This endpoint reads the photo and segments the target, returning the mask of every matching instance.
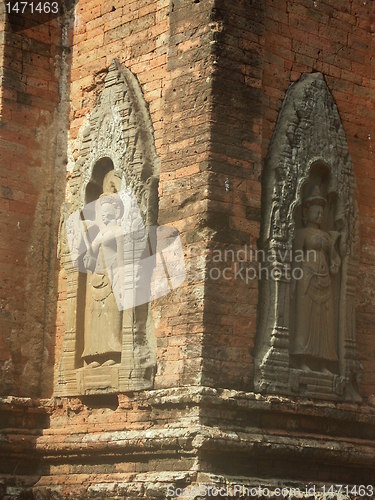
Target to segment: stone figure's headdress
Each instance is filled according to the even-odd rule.
[[[325,198],[321,195],[320,187],[317,184],[313,189],[310,195],[303,200],[303,208],[307,208],[313,205],[319,205],[325,207],[325,206],[327,202]]]
[[[108,203],[115,207],[119,212],[119,216],[121,217],[122,216],[124,211],[124,207],[121,199],[115,188],[109,192],[105,192],[101,194],[99,198],[100,204],[102,207],[104,203]]]

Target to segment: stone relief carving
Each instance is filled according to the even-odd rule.
[[[260,295],[256,349],[255,388],[261,392],[299,395],[324,399],[360,401],[358,384],[362,369],[356,355],[354,305],[358,243],[358,222],[356,202],[354,197],[355,185],[352,165],[342,125],[336,106],[321,73],[305,74],[288,91],[281,109],[264,168],[262,204],[262,224],[259,244],[269,268],[278,270],[277,279],[263,280],[260,284]]]
[[[117,289],[117,281],[121,279],[119,270],[123,267],[124,252],[123,243],[123,233],[120,223],[120,219],[123,212],[122,202],[118,194],[113,181],[108,182],[113,176],[113,170],[104,176],[103,191],[98,200],[95,221],[82,220],[85,226],[84,234],[87,240],[90,232],[95,235],[85,246],[86,250],[83,259],[86,268],[93,272],[87,275],[85,310],[84,333],[84,347],[82,358],[89,367],[106,366],[113,365],[120,360],[121,349],[122,311],[117,304],[113,289]]]
[[[147,106],[137,79],[130,71],[115,61],[110,66],[98,104],[87,118],[80,133],[81,141],[79,155],[67,187],[66,201],[62,207],[58,253],[67,275],[66,329],[56,385],[55,395],[87,395],[148,388],[152,387],[155,368],[153,325],[149,302],[138,305],[131,300],[132,307],[119,306],[125,292],[115,284],[121,280],[127,260],[142,257],[147,246],[149,227],[157,223],[158,199],[158,181],[160,162],[155,150],[152,125]]]
[[[298,229],[294,240],[293,255],[297,255],[297,250],[303,253],[300,266],[301,275],[292,281],[292,295],[293,301],[292,318],[295,318],[294,337],[291,350],[291,354],[300,358],[299,365],[303,370],[310,370],[312,366],[315,370],[329,372],[329,368],[338,361],[336,332],[337,326],[335,319],[333,281],[339,270],[341,261],[335,247],[339,233],[335,231],[325,232],[321,227],[326,200],[321,196],[319,187],[317,184],[311,195],[303,200],[303,218],[305,227]],[[295,270],[299,264],[295,263]]]

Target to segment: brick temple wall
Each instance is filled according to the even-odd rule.
[[[78,155],[79,131],[86,115],[94,107],[103,88],[104,77],[111,62],[116,58],[136,75],[142,88],[153,122],[156,151],[161,159],[159,223],[176,227],[180,232],[188,267],[194,270],[188,282],[174,293],[172,299],[168,296],[154,303],[154,318],[156,329],[158,369],[154,385],[160,388],[199,384],[202,361],[203,309],[204,283],[202,275],[203,264],[199,262],[198,255],[203,255],[206,242],[206,216],[209,178],[207,174],[211,108],[211,82],[212,62],[210,57],[212,33],[210,25],[211,2],[198,3],[176,2],[172,8],[168,0],[132,2],[118,1],[104,5],[100,2],[82,2],[77,5],[74,26],[71,77],[70,130],[68,176]],[[65,327],[64,320],[64,305],[65,271],[61,269],[60,280],[61,300],[58,305],[56,355],[58,361]]]
[[[322,71],[336,102],[342,119],[357,177],[359,210],[361,223],[361,280],[365,285],[358,296],[357,327],[360,356],[365,368],[363,389],[368,395],[374,392],[371,352],[371,296],[372,270],[371,219],[365,206],[371,206],[371,198],[362,194],[361,189],[370,190],[371,172],[372,110],[373,106],[371,69],[374,63],[373,6],[362,2],[347,4],[312,3],[307,2],[237,2],[228,9],[226,2],[175,2],[172,9],[168,2],[151,2],[115,3],[101,8],[93,2],[78,4],[74,24],[71,85],[69,170],[77,154],[75,141],[85,116],[95,104],[108,66],[115,57],[137,75],[149,107],[154,127],[157,152],[161,156],[160,222],[175,225],[181,232],[191,277],[187,286],[175,292],[172,306],[168,298],[154,305],[155,318],[160,322],[157,333],[159,369],[155,382],[159,388],[199,382],[201,371],[206,383],[218,386],[251,389],[258,289],[257,280],[217,280],[213,271],[212,252],[230,248],[239,250],[246,245],[255,251],[259,232],[262,166],[286,90],[303,72]],[[64,300],[59,306],[57,346],[60,346],[64,330]],[[202,255],[206,256],[206,275],[211,276],[205,284],[199,278]]]
[[[59,105],[62,88],[62,37],[60,19],[54,19],[48,23],[21,30],[19,25],[11,25],[5,14],[5,4],[1,4],[1,16],[2,26],[0,51],[2,68],[1,81],[0,177],[1,223],[0,346],[0,385],[2,394],[33,395],[40,393],[41,372],[48,357],[52,354],[56,313],[56,277],[54,261],[58,218],[55,213],[62,201],[65,165],[55,159],[59,148],[66,149],[66,126],[61,119]]]
[[[286,91],[305,72],[319,71],[323,73],[335,100],[342,120],[356,176],[361,240],[359,283],[356,310],[356,321],[359,357],[364,367],[364,374],[361,389],[367,396],[374,394],[374,346],[372,324],[374,315],[373,300],[374,266],[373,175],[375,120],[374,86],[375,82],[375,7],[373,2],[353,1],[262,1],[254,0],[250,2],[216,2],[213,16],[217,32],[215,40],[216,71],[213,76],[214,105],[211,151],[214,180],[208,209],[220,248],[223,243],[237,249],[246,244],[256,247],[260,217],[260,184],[262,167]],[[208,283],[205,305],[206,317],[205,354],[204,371],[206,383],[221,387],[252,388],[252,352],[256,330],[257,282],[251,282],[246,286],[242,280],[234,282]],[[226,178],[229,182],[229,191],[225,193],[223,186]]]
[[[286,90],[292,81],[296,81],[302,72],[320,71],[325,75],[327,84],[335,99],[345,132],[357,182],[357,197],[360,227],[360,258],[359,281],[356,309],[356,326],[359,357],[364,367],[364,376],[361,389],[367,396],[375,393],[374,347],[372,328],[374,309],[373,303],[374,263],[374,223],[372,212],[374,201],[374,176],[373,172],[375,127],[375,98],[374,94],[375,76],[375,5],[371,2],[306,2],[266,2],[265,21],[262,111],[263,118],[262,155],[266,154],[272,131]]]
[[[169,481],[189,481],[189,471],[225,472],[224,462],[212,457],[225,456],[233,474],[246,452],[259,453],[263,442],[270,442],[279,453],[281,478],[289,473],[281,466],[292,450],[302,449],[300,436],[314,436],[314,455],[345,465],[332,468],[333,477],[342,479],[355,463],[353,481],[370,475],[374,417],[366,399],[375,393],[373,321],[374,247],[372,170],[375,94],[375,5],[361,1],[253,0],[231,2],[222,0],[116,0],[112,2],[78,1],[74,14],[22,34],[6,32],[1,46],[6,68],[2,91],[2,111],[5,123],[1,130],[1,152],[4,156],[0,202],[9,215],[2,216],[2,228],[9,236],[3,257],[12,267],[2,265],[2,304],[4,395],[42,396],[43,400],[16,404],[7,400],[0,409],[10,414],[9,446],[4,453],[17,452],[17,460],[30,461],[28,449],[23,456],[13,429],[22,426],[22,416],[42,413],[29,441],[37,456],[46,457],[42,464],[35,460],[29,474],[41,478],[36,490],[64,495],[90,493],[110,497],[117,493],[158,499]],[[356,175],[361,237],[360,284],[357,297],[357,341],[364,374],[361,389],[365,397],[364,408],[331,404],[305,409],[282,400],[262,399],[260,411],[255,402],[221,391],[194,392],[197,385],[251,392],[259,283],[209,278],[215,250],[255,247],[259,235],[262,167],[286,90],[303,72],[322,71],[336,102],[344,127]],[[156,392],[122,395],[95,402],[76,398],[52,399],[65,328],[66,275],[55,260],[59,214],[65,187],[78,156],[79,130],[103,89],[105,73],[115,57],[130,69],[139,79],[154,124],[156,152],[161,158],[159,222],[179,229],[186,256],[188,278],[185,285],[153,304],[157,350]],[[256,443],[244,440],[236,447],[229,445],[232,425],[245,429],[250,420],[260,427]],[[250,460],[241,473],[254,477],[272,469],[272,457],[265,452],[259,466]],[[307,475],[313,459],[296,454],[293,458],[293,475],[298,479]],[[208,431],[203,440],[199,425],[228,428],[228,437]],[[330,429],[343,439],[351,434],[343,454]],[[363,428],[359,437],[347,426],[345,418]],[[115,489],[121,481],[128,484],[126,491]],[[63,38],[60,31],[61,22],[66,23]],[[6,470],[10,476],[16,461]],[[205,409],[198,408],[205,396]],[[72,46],[71,54],[61,48]],[[320,475],[315,467],[313,480]],[[321,441],[328,443],[322,452]]]
[[[181,231],[187,257],[200,255],[216,248],[240,248],[247,244],[255,249],[260,217],[260,178],[262,165],[286,89],[304,72],[323,71],[342,118],[357,176],[362,248],[361,278],[365,285],[358,296],[357,320],[359,349],[365,368],[363,387],[367,394],[374,392],[370,345],[372,253],[370,206],[371,157],[372,117],[373,13],[372,4],[334,5],[306,2],[290,4],[282,2],[254,2],[249,6],[239,2],[229,10],[224,2],[175,3],[172,10],[167,2],[137,2],[100,7],[93,2],[80,3],[76,9],[72,42],[68,176],[77,155],[75,143],[85,115],[92,109],[101,90],[106,69],[116,57],[137,75],[150,109],[157,151],[162,160],[160,191],[160,222],[174,225]],[[252,350],[256,326],[257,282],[199,282],[195,281],[177,292],[173,306],[167,299],[154,305],[155,317],[159,320],[158,339],[160,367],[156,385],[164,387],[198,382],[203,352],[205,359],[202,370],[207,382],[220,386],[252,388]],[[54,97],[56,109],[58,94],[56,75],[50,68],[57,49],[46,41],[45,26],[39,26],[34,36],[43,40],[29,44],[41,66],[40,81],[28,83],[43,110]],[[14,320],[21,330],[25,317],[10,318],[10,312],[19,309],[4,303],[5,328],[3,358],[9,360],[10,349],[19,361],[12,377],[19,377],[24,360],[16,341],[12,347],[9,333]],[[49,358],[50,370],[58,359],[64,330],[64,271],[61,271],[57,324],[56,353],[53,340],[47,339],[45,344],[52,354]],[[19,97],[21,92],[4,85],[4,121]],[[31,58],[20,45],[23,34],[12,34],[13,67],[21,57]],[[25,253],[28,231],[21,231],[19,251]],[[13,204],[9,192],[3,188],[4,208]],[[55,81],[55,90],[46,89],[48,72]],[[30,105],[19,101],[16,107],[30,113]],[[43,390],[46,397],[53,390],[50,378]],[[29,307],[22,298],[26,287],[19,294],[20,309]],[[30,117],[25,133],[38,123]],[[22,79],[25,80],[29,62],[25,62]],[[35,283],[31,287],[30,301],[34,301]],[[57,27],[48,36],[60,37]],[[202,295],[206,297],[204,316],[202,310]],[[20,202],[14,210],[28,209]],[[22,270],[21,280],[31,275]],[[223,301],[219,312],[217,306],[218,297]],[[43,313],[35,320],[44,324]],[[8,361],[3,370],[13,371]],[[36,276],[39,271],[39,264],[33,267]],[[45,295],[36,293],[36,302]],[[16,86],[14,73],[10,86]],[[190,358],[190,367],[182,362]],[[61,170],[58,181],[63,184]],[[49,326],[47,335],[54,333]]]

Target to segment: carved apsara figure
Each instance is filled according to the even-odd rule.
[[[113,185],[111,185],[110,192],[104,192],[100,197],[97,203],[97,214],[95,222],[85,221],[86,229],[87,250],[83,259],[86,269],[90,271],[87,276],[85,309],[84,348],[82,357],[88,366],[93,368],[102,365],[112,365],[120,361],[122,332],[122,313],[116,300],[120,301],[121,287],[121,272],[124,254],[123,245],[124,236],[120,224],[120,218],[122,214],[122,202]],[[90,233],[96,235],[90,242],[88,237]]]
[[[304,256],[303,261],[298,263],[302,270],[301,279],[294,281],[294,340],[292,344],[292,354],[298,357],[300,368],[307,370],[312,369],[327,372],[331,371],[334,363],[338,361],[337,346],[337,327],[335,319],[333,288],[333,280],[340,268],[340,258],[335,247],[339,233],[334,231],[327,232],[321,228],[326,200],[321,196],[319,186],[315,186],[311,196],[303,200],[303,217],[304,227],[297,231],[294,247],[294,255],[297,251],[302,251]]]

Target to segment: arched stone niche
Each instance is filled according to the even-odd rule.
[[[358,248],[358,221],[353,170],[344,132],[336,105],[321,73],[304,74],[287,92],[271,142],[263,173],[262,210],[261,234],[259,244],[269,278],[261,280],[256,345],[255,389],[263,393],[275,393],[334,400],[361,401],[357,383],[362,370],[356,352],[354,302]]]
[[[136,257],[141,259],[147,245],[148,234],[157,223],[158,201],[158,183],[160,162],[155,150],[152,124],[147,105],[136,77],[115,60],[110,67],[104,83],[104,88],[93,111],[87,118],[80,132],[79,156],[69,181],[66,199],[61,211],[60,236],[58,253],[67,275],[66,326],[62,352],[57,374],[56,395],[85,395],[138,390],[152,387],[155,369],[155,344],[150,302],[123,309],[116,307],[113,280],[109,282],[105,276],[110,276],[110,265],[104,272],[97,272],[96,264],[90,265],[89,242],[104,241],[100,233],[108,227],[102,224],[106,217],[110,217],[114,231],[126,232],[127,238],[112,238],[112,246],[125,263]],[[71,240],[77,237],[72,234],[71,217],[82,218],[84,228],[78,236],[76,256],[72,254]],[[139,221],[130,215],[132,207],[125,204],[133,204]],[[141,238],[135,226],[143,228]],[[92,272],[82,272],[86,267],[91,268]]]

